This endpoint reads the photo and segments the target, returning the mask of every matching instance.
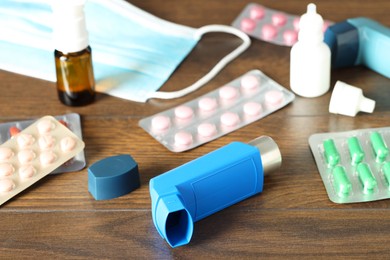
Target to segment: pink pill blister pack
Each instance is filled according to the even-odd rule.
[[[36,121],[34,120],[22,120],[24,121],[19,121],[3,123],[0,124],[0,144],[6,141],[15,136],[24,129]],[[55,174],[61,173],[78,171],[84,168],[86,164],[85,156],[83,151],[80,151],[78,154],[50,173]],[[55,116],[56,119],[74,133],[78,138],[82,139],[82,132],[81,128],[80,115],[76,113],[71,113],[63,115]]]
[[[271,9],[255,3],[249,3],[243,10],[235,20],[233,21],[232,26],[240,30],[257,39],[280,45],[291,46],[298,41],[298,37],[300,16],[288,14],[277,10]],[[328,21],[325,21],[323,30],[325,31],[327,27],[332,23]]]
[[[16,195],[47,175],[84,149],[84,143],[66,127],[51,116],[46,116],[41,118],[31,125],[4,143],[0,147],[0,205]]]
[[[143,119],[139,121],[139,125],[147,132],[171,151],[176,152],[180,152],[188,150],[215,139],[247,125],[268,115],[285,106],[294,100],[295,95],[271,79],[259,70],[253,70],[219,88],[193,100],[173,108]]]

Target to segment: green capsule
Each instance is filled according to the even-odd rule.
[[[340,162],[340,156],[339,152],[338,152],[334,142],[333,139],[328,139],[323,142],[323,144],[326,162],[332,167],[336,165]]]
[[[389,187],[390,189],[390,162],[387,162],[383,164],[382,171]]]
[[[348,141],[348,146],[350,155],[351,157],[351,161],[352,165],[356,165],[360,163],[364,159],[364,155],[365,155],[362,147],[357,137],[349,137],[347,143]]]
[[[375,178],[372,173],[370,168],[369,168],[368,164],[364,163],[360,163],[357,167],[357,170],[360,181],[362,183],[363,187],[363,191],[365,194],[369,194],[373,193],[375,188],[377,185],[376,179]]]
[[[371,143],[376,157],[376,161],[379,162],[384,162],[389,152],[389,150],[386,145],[381,135],[377,132],[373,132],[370,136]]]
[[[347,197],[350,193],[352,189],[352,185],[347,175],[344,167],[340,166],[336,166],[332,172],[333,176],[333,184],[335,189],[337,193],[340,197]]]

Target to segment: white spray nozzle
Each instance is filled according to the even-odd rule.
[[[300,29],[298,37],[299,39],[304,41],[308,40],[309,41],[313,41],[322,42],[323,38],[323,26],[324,22],[322,16],[317,13],[316,9],[317,9],[315,4],[311,3],[307,6],[307,12],[301,16],[300,22],[299,25]]]
[[[89,46],[88,34],[86,26],[86,22],[85,18],[84,9],[85,0],[63,0],[57,1],[58,0],[52,2],[53,18],[53,40],[55,49],[65,53],[69,53],[76,52],[80,51],[84,49]]]
[[[307,13],[311,14],[315,14],[317,13],[316,10],[316,5],[312,3],[310,3],[307,7]]]
[[[332,94],[329,107],[329,112],[332,113],[345,115],[353,117],[360,111],[370,113],[374,112],[375,105],[375,101],[367,98],[363,96],[363,93],[361,89],[345,83],[340,81],[337,81]]]

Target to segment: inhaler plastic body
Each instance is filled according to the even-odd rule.
[[[390,78],[390,29],[370,19],[361,17],[357,18],[349,19],[343,22],[337,23],[329,27],[325,33],[325,43],[330,47],[332,54],[332,67],[337,68],[348,67],[352,66],[363,65],[384,76]]]
[[[159,233],[168,243],[172,248],[190,243],[193,231],[193,223],[227,207],[262,191],[264,174],[280,167],[281,163],[281,155],[276,143],[269,137],[259,137],[248,144],[237,142],[232,143],[181,166],[156,177],[150,180],[150,193],[152,201],[152,215],[154,224]]]
[[[330,87],[330,79],[331,55],[329,47],[323,42],[323,34],[322,30],[323,26],[323,20],[321,16],[316,13],[316,8],[314,4],[309,4],[308,7],[307,13],[302,16],[300,22],[300,29],[298,37],[298,42],[292,47],[290,57],[290,85],[292,90],[297,94],[303,97],[317,97],[326,93]]]

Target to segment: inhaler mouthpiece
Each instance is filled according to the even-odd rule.
[[[337,81],[332,94],[329,107],[329,113],[340,114],[353,117],[360,111],[370,113],[374,112],[375,105],[375,101],[367,98],[363,96],[363,93],[361,89],[345,83],[340,81]]]

